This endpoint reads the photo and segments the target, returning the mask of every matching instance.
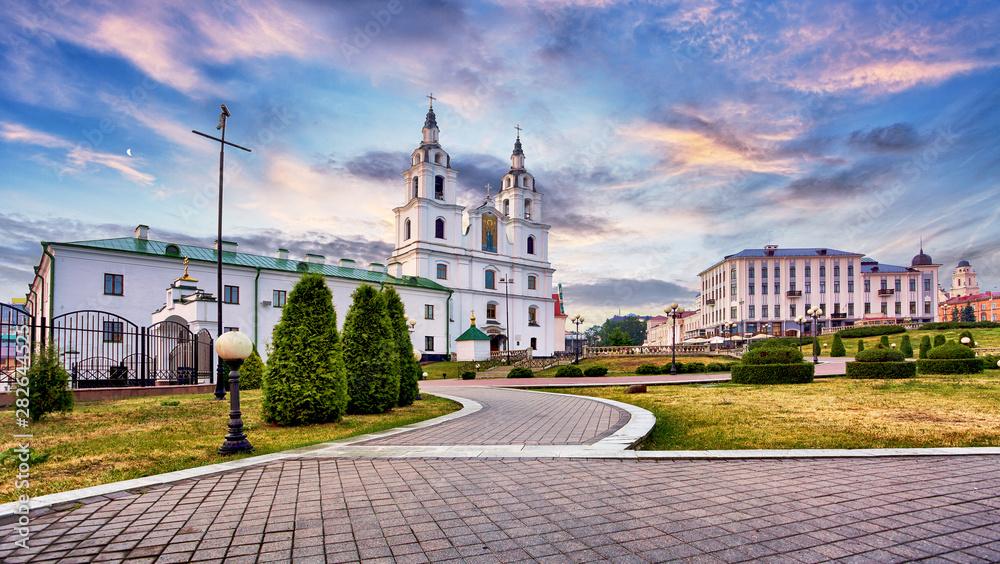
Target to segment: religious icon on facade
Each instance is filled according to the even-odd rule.
[[[490,252],[497,252],[497,218],[492,214],[487,213],[483,215],[482,228],[482,250]]]

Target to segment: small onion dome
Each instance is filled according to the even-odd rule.
[[[922,252],[914,257],[911,262],[911,266],[919,266],[932,265],[933,263],[932,258],[928,255]]]
[[[970,263],[966,260],[964,258],[958,263],[957,267],[971,267]]]

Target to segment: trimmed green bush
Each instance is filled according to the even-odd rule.
[[[777,337],[751,342],[748,346],[748,350],[752,350],[758,348],[766,343],[778,343],[784,346],[798,348],[800,344],[800,339],[797,337]],[[813,344],[815,338],[811,337],[801,337],[801,345],[805,346]]]
[[[1000,369],[997,364],[1000,359],[1000,355],[985,355],[979,358],[983,365],[984,370],[996,370]]]
[[[239,370],[240,379],[239,386],[241,390],[253,390],[260,389],[263,384],[263,378],[265,367],[255,347],[251,354],[243,363]]]
[[[462,372],[461,377],[464,380],[471,380],[476,378],[476,372],[474,371],[466,371]]]
[[[392,286],[386,286],[382,292],[384,296],[389,322],[395,345],[397,364],[397,371],[399,375],[399,389],[397,405],[403,407],[413,404],[419,392],[418,382],[422,369],[415,357],[406,317],[405,307],[396,289]]]
[[[930,358],[926,359],[920,359],[916,361],[918,372],[922,374],[976,374],[983,372],[983,365],[981,359],[977,358],[961,359],[937,359]]]
[[[904,356],[906,358],[912,358],[914,353],[910,337],[909,335],[903,335],[900,346],[900,351]]]
[[[704,373],[709,371],[707,366],[703,363],[699,362],[689,362],[678,366],[683,366],[683,373]],[[669,372],[669,365],[664,365],[666,368],[666,372]]]
[[[913,362],[902,361],[898,362],[862,362],[857,361],[846,363],[846,374],[848,378],[855,379],[890,379],[911,378],[916,376],[917,365]]]
[[[839,333],[835,333],[834,336],[833,343],[831,347],[830,354],[831,357],[842,357],[846,356],[846,349],[844,345],[841,337]]]
[[[983,328],[996,328],[1000,327],[1000,322],[988,321],[978,321],[976,322],[938,322],[926,323],[921,326],[921,329],[930,330],[947,330],[960,329]]]
[[[940,334],[936,335],[935,336],[933,342],[933,347],[938,347],[945,344],[946,343],[946,339],[944,335]]]
[[[635,374],[640,375],[651,375],[660,374],[660,369],[656,365],[650,364],[642,364],[635,369]]]
[[[398,372],[397,346],[387,312],[385,297],[371,285],[361,284],[352,294],[352,304],[345,318],[343,333],[343,353],[348,382],[348,413],[361,414],[374,414],[386,412],[398,404],[400,376]]]
[[[264,373],[262,404],[265,421],[283,426],[340,421],[347,407],[347,384],[331,292],[321,274],[308,273],[303,275],[289,294],[279,322],[273,330],[272,350]]]
[[[756,365],[734,364],[732,368],[732,382],[742,384],[754,384],[759,385],[782,384],[809,383],[813,381],[815,366],[810,363],[801,363],[797,364],[766,364]]]
[[[976,340],[971,332],[967,330],[961,332],[956,342],[960,344],[969,348],[974,348]],[[963,343],[962,340],[964,338],[968,338],[969,340],[968,344]]]
[[[927,355],[932,347],[930,338],[928,335],[924,335],[921,339],[919,347],[919,358],[923,359],[928,357]]]
[[[556,373],[556,377],[563,378],[579,378],[583,377],[583,373],[579,367],[575,365],[565,365],[558,368]]]
[[[905,358],[901,352],[895,350],[880,348],[873,348],[857,354],[855,358],[857,362],[875,363],[882,362],[903,362]]]
[[[508,374],[507,378],[534,378],[534,372],[526,367],[514,367]]]
[[[74,398],[70,385],[70,375],[65,369],[61,360],[59,350],[53,346],[48,346],[35,352],[30,366],[26,372],[27,386],[16,386],[13,394],[15,409],[22,408],[16,404],[27,402],[28,417],[33,421],[38,421],[45,415],[57,411],[63,413],[72,411],[74,406]],[[17,388],[26,391],[25,395],[17,394]]]
[[[969,359],[975,357],[975,352],[969,348],[959,344],[954,341],[950,341],[940,346],[932,348],[928,354],[928,359]]]
[[[729,372],[735,363],[727,363],[713,362],[708,364],[706,368],[706,372],[713,373],[725,372]]]
[[[906,327],[899,325],[884,325],[886,326],[858,327],[845,329],[837,332],[844,338],[852,338],[867,337],[902,333],[906,331]]]
[[[592,366],[587,368],[584,372],[584,376],[589,377],[598,377],[605,376],[608,372],[607,368],[600,366]]]
[[[879,346],[883,348],[890,348],[890,345],[889,340],[887,335],[882,335],[879,342]]]
[[[785,346],[776,340],[772,340],[776,342],[767,342],[762,346],[747,352],[742,358],[740,364],[749,365],[772,364],[793,364],[802,362],[803,356],[801,352],[796,349]]]
[[[860,339],[859,339],[857,343],[857,352],[861,352],[865,350],[864,341]]]
[[[677,361],[674,364],[677,374],[683,373],[689,370],[690,363],[687,365],[681,362]],[[666,363],[659,368],[659,374],[670,374],[671,370],[671,363]]]

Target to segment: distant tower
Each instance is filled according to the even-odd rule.
[[[958,264],[952,277],[953,281],[950,293],[950,298],[962,297],[981,293],[977,280],[977,276],[970,264],[964,257]]]

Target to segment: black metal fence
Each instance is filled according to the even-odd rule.
[[[56,316],[48,324],[44,317],[36,319],[22,310],[0,303],[0,329],[3,335],[3,357],[0,363],[0,388],[10,389],[16,375],[15,338],[26,329],[31,335],[32,347],[52,344],[59,350],[65,367],[71,376],[72,387],[76,389],[174,384],[181,385],[211,382],[214,362],[214,341],[208,329],[194,334],[183,324],[167,321],[141,327],[116,314],[92,310],[77,311]]]

